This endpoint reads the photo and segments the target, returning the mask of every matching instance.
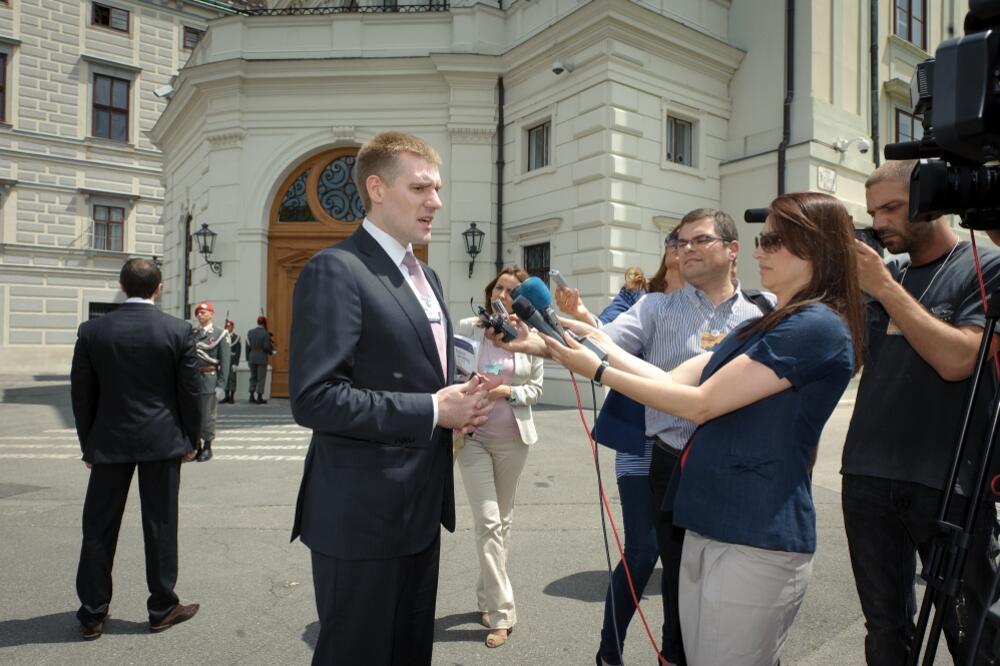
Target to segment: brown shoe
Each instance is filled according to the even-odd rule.
[[[161,632],[175,625],[186,621],[194,617],[200,608],[198,603],[186,605],[177,604],[172,611],[157,624],[150,623],[150,630],[153,632]]]
[[[101,637],[103,633],[103,621],[89,626],[81,624],[80,627],[80,635],[83,640],[92,641]]]

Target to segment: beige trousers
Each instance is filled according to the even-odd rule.
[[[690,666],[776,666],[791,626],[801,604],[811,575],[813,555],[763,549],[715,541],[693,532],[686,532],[682,553],[678,596],[681,628],[685,655]]]
[[[480,570],[476,591],[478,610],[488,612],[492,628],[508,628],[517,623],[512,586],[506,569],[510,550],[510,529],[513,515],[514,499],[519,478],[525,464],[529,449],[519,438],[505,439],[488,439],[466,434],[465,443],[459,455],[458,463],[473,515],[475,533]]]

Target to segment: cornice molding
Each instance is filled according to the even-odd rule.
[[[213,149],[219,149],[242,148],[243,141],[246,135],[246,131],[241,128],[234,128],[206,133],[205,137]]]
[[[353,125],[346,125],[342,126],[333,126],[330,128],[331,134],[335,142],[345,142],[359,143],[356,132],[356,127]]]
[[[495,133],[495,128],[490,126],[471,126],[449,125],[448,130],[452,143],[463,144],[493,144]]]

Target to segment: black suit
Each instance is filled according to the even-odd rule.
[[[292,539],[298,537],[311,549],[321,631],[313,663],[430,664],[437,579],[440,525],[453,532],[455,523],[451,430],[433,427],[432,394],[447,385],[428,318],[399,269],[369,233],[360,227],[349,239],[314,256],[299,275],[294,295],[289,378],[292,411],[297,422],[313,430],[297,504]],[[453,375],[452,332],[439,281],[433,270],[421,265],[441,307],[447,337],[447,378]]]
[[[83,625],[93,625],[106,617],[111,597],[111,572],[120,524],[134,470],[138,465],[149,596],[147,604],[151,624],[160,621],[179,603],[173,590],[177,575],[177,519],[180,461],[196,444],[200,417],[198,398],[199,372],[191,326],[144,303],[126,303],[113,312],[80,325],[72,363],[71,380],[72,405],[84,461],[93,464],[83,511],[83,541],[76,585],[82,606],[76,615]]]

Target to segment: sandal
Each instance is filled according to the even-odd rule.
[[[496,648],[505,644],[512,633],[514,628],[513,626],[506,628],[499,628],[492,631],[488,634],[485,643],[486,647],[491,648]],[[497,633],[505,629],[506,630],[506,634]]]
[[[490,628],[489,616],[488,611],[481,611],[480,624],[486,628]]]

